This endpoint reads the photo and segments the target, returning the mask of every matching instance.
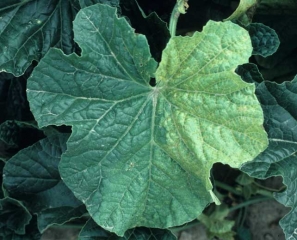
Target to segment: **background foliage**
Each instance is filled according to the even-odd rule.
[[[297,228],[295,191],[296,169],[294,161],[296,157],[296,61],[296,1],[257,0],[225,1],[217,0],[189,1],[190,7],[185,15],[179,17],[176,35],[188,35],[192,38],[179,37],[171,38],[167,26],[176,1],[92,0],[40,0],[10,1],[0,2],[0,170],[2,174],[0,194],[0,239],[40,239],[41,234],[49,227],[68,224],[83,225],[78,239],[176,239],[167,228],[198,220],[207,226],[210,237],[216,236],[226,239],[233,239],[235,235],[248,230],[235,221],[225,220],[228,213],[239,210],[241,205],[263,200],[260,196],[263,192],[255,180],[281,175],[287,190],[273,194],[276,200],[293,209],[280,223],[288,240],[297,239]],[[240,203],[235,208],[227,205],[211,206],[201,212],[211,201],[226,201],[226,183]],[[224,165],[211,166],[216,162],[223,162],[252,176],[236,173],[226,182],[221,182],[220,175]],[[265,134],[262,129],[262,109],[264,114],[264,126],[269,142],[268,148],[256,157],[266,147]],[[224,44],[232,46],[223,52]],[[98,129],[98,116],[103,116]],[[108,161],[98,161],[103,155]],[[230,121],[230,116],[241,120]],[[197,85],[191,78],[196,75]],[[241,134],[230,137],[235,131]],[[147,159],[141,166],[139,160]],[[161,63],[156,74],[157,62]],[[216,132],[217,126],[225,127]],[[125,159],[116,163],[113,159]],[[196,141],[197,133],[202,135]],[[196,159],[202,160],[197,166]],[[157,201],[164,194],[164,199]]]

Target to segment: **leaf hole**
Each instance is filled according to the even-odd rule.
[[[151,78],[149,84],[154,87],[155,85],[156,87],[156,79],[155,78]]]

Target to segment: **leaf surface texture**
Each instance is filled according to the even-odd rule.
[[[62,51],[55,49],[51,50],[36,68],[28,82],[28,97],[31,108],[40,127],[51,125],[72,125],[72,134],[67,143],[67,151],[63,154],[59,169],[63,180],[79,199],[84,202],[91,216],[100,226],[121,236],[128,229],[138,226],[165,228],[182,224],[196,218],[208,203],[212,201],[209,174],[212,164],[219,161],[237,168],[243,163],[252,159],[266,147],[266,134],[262,127],[263,117],[261,108],[254,94],[254,85],[243,82],[234,72],[238,64],[246,63],[252,51],[248,32],[231,22],[221,23],[209,22],[204,28],[202,33],[195,33],[193,37],[175,37],[171,39],[163,53],[159,68],[150,54],[146,38],[140,34],[136,34],[124,18],[117,18],[114,8],[98,4],[81,10],[74,22],[75,40],[82,49],[81,57],[74,54],[66,56]],[[157,87],[152,87],[149,83],[152,77],[156,77]]]

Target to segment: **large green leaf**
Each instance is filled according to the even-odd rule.
[[[62,179],[80,200],[84,202],[92,218],[101,226],[122,236],[127,229],[139,226],[164,228],[185,223],[197,217],[208,203],[212,201],[212,188],[209,178],[209,171],[213,164],[219,161],[237,168],[243,163],[252,159],[266,147],[266,134],[262,128],[263,116],[261,108],[254,94],[254,85],[243,82],[234,72],[237,65],[247,61],[252,51],[248,33],[243,29],[230,22],[223,23],[209,22],[201,33],[196,33],[191,37],[176,37],[171,39],[163,53],[162,60],[156,74],[157,87],[151,87],[149,83],[156,70],[156,62],[151,58],[146,39],[143,35],[135,34],[127,22],[122,18],[117,18],[114,8],[98,4],[81,10],[74,22],[75,39],[82,49],[82,56],[73,55],[66,56],[58,49],[51,50],[39,64],[28,81],[28,97],[33,113],[40,126],[65,124],[72,126],[72,134],[67,143],[67,149],[59,166]]]
[[[56,47],[60,48],[67,54],[73,52],[74,47],[72,27],[72,22],[79,8],[78,0],[26,0],[22,1],[16,0],[2,0],[0,4],[0,37],[1,41],[0,48],[0,71],[6,71],[18,76],[22,75],[29,66],[33,60],[38,60],[48,51],[50,47]]]
[[[262,105],[264,112],[265,120],[264,125],[269,137],[269,147],[253,161],[244,165],[241,170],[256,178],[262,178],[262,179],[278,175],[282,176],[284,184],[287,185],[287,190],[282,193],[275,194],[276,201],[277,200],[284,205],[292,208],[291,212],[280,221],[280,224],[284,231],[287,239],[293,240],[297,238],[297,221],[296,217],[297,207],[296,189],[297,171],[297,159],[296,155],[297,151],[297,133],[296,129],[297,123],[297,77],[291,82],[286,82],[282,84],[278,84],[270,82],[264,82],[258,85],[256,93]]]
[[[175,240],[176,238],[169,230],[153,229],[143,228],[139,228],[131,229],[126,232],[123,237],[119,237],[112,233],[106,231],[99,226],[91,219],[85,224],[85,225],[80,232],[78,240]]]

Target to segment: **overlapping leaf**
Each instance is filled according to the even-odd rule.
[[[31,214],[30,213],[26,207],[24,206],[22,202],[12,198],[6,197],[7,198],[0,199],[0,237],[4,237],[10,233],[23,235],[26,233],[25,229],[26,227],[29,223],[32,218]]]
[[[25,202],[28,209],[32,212],[37,214],[38,228],[41,232],[53,224],[62,224],[74,218],[80,217],[86,212],[85,207],[81,202],[77,200],[61,180],[58,170],[58,165],[61,155],[66,149],[66,141],[69,136],[68,134],[55,134],[43,139],[31,146],[20,151],[10,159],[6,164],[3,171],[3,184],[10,194],[12,194]]]
[[[252,51],[248,33],[243,29],[231,22],[221,23],[209,22],[201,33],[197,33],[192,37],[176,37],[171,39],[163,53],[161,62],[156,74],[157,87],[149,86],[150,78],[155,76],[156,63],[151,57],[146,39],[143,35],[135,34],[127,22],[122,18],[117,18],[113,8],[98,4],[81,10],[74,23],[75,38],[82,50],[81,57],[74,54],[67,56],[55,48],[49,52],[36,68],[28,82],[28,96],[33,113],[40,126],[65,124],[72,126],[72,134],[67,143],[68,151],[61,157],[60,172],[64,181],[79,199],[83,201],[93,219],[104,228],[123,236],[125,231],[136,226],[142,226],[164,228],[184,223],[197,217],[208,203],[212,201],[210,192],[212,187],[209,180],[209,171],[213,164],[218,161],[237,167],[253,158],[266,147],[266,135],[262,127],[263,118],[261,109],[254,94],[254,86],[241,81],[234,71],[238,64],[246,62]]]
[[[269,147],[253,161],[244,165],[241,170],[256,178],[267,178],[272,176],[281,175],[283,178],[284,184],[287,185],[287,190],[282,193],[275,194],[276,201],[277,200],[284,205],[292,208],[291,212],[280,221],[280,224],[284,231],[287,239],[292,240],[297,239],[297,222],[296,215],[297,209],[296,186],[297,176],[296,172],[297,164],[297,159],[296,155],[297,151],[297,94],[297,77],[291,82],[286,82],[282,84],[278,84],[270,82],[264,82],[258,85],[256,92],[264,111],[265,120],[264,125],[269,137]]]
[[[253,48],[253,55],[259,55],[263,57],[266,57],[271,55],[276,52],[280,44],[280,42],[277,34],[274,30],[267,26],[263,24],[259,23],[253,23],[248,26],[248,29],[251,37]]]
[[[72,22],[79,8],[78,0],[29,0],[19,1],[3,0],[0,4],[0,37],[1,41],[0,48],[0,72],[4,71],[12,73],[17,76],[22,75],[29,66],[33,60],[39,60],[48,51],[50,47],[56,47],[60,48],[67,54],[73,52],[74,47],[72,27]]]

